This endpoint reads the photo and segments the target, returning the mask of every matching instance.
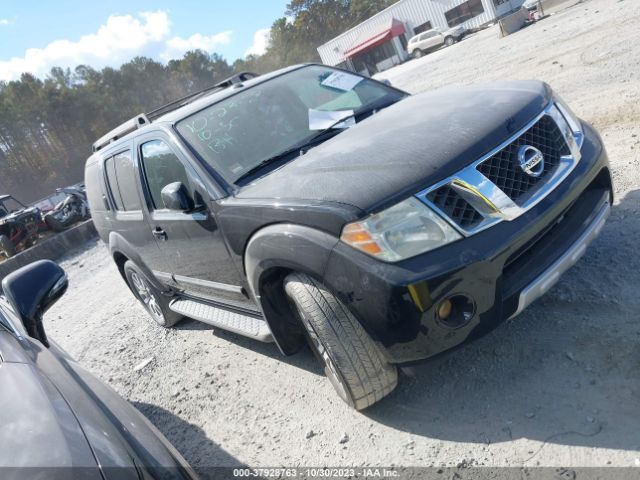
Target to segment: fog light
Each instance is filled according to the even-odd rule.
[[[447,319],[451,313],[453,307],[452,303],[449,299],[445,299],[445,300],[441,302],[438,308],[437,312],[440,319]]]
[[[475,313],[475,302],[471,298],[461,294],[456,294],[440,302],[437,309],[437,316],[440,323],[450,328],[459,328],[467,324],[473,317]]]

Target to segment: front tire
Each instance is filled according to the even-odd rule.
[[[183,317],[177,313],[169,310],[169,300],[155,287],[150,283],[142,272],[132,261],[128,260],[124,266],[124,273],[130,288],[136,297],[144,307],[156,323],[163,327],[167,328],[171,327],[180,321]]]
[[[4,253],[5,257],[8,258],[13,257],[16,253],[16,248],[10,238],[5,235],[0,235],[0,248]]]
[[[450,46],[454,44],[455,43],[455,39],[453,37],[449,36],[450,37],[446,37],[444,42],[446,46]]]
[[[380,349],[365,331],[357,319],[340,300],[327,290],[323,285],[307,275],[299,273],[291,273],[285,278],[284,288],[307,332],[311,347],[324,365],[324,370],[339,396],[348,404],[357,410],[361,410],[370,406],[389,394],[397,386],[397,368],[386,361]]]

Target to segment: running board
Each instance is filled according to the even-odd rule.
[[[269,328],[265,320],[227,310],[203,303],[182,297],[178,297],[169,303],[169,308],[173,311],[185,316],[222,329],[264,342],[274,342]]]

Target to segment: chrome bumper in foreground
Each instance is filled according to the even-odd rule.
[[[515,313],[508,318],[513,318],[519,314],[528,306],[538,298],[544,294],[558,281],[562,274],[574,265],[586,251],[588,245],[597,237],[610,213],[611,207],[608,201],[606,202],[595,217],[575,243],[557,260],[535,280],[521,291],[519,298],[518,307]]]

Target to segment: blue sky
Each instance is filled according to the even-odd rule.
[[[130,1],[116,0],[101,2],[66,0],[34,2],[9,0],[0,0],[0,81],[18,78],[21,71],[29,71],[41,77],[53,66],[73,67],[81,62],[97,68],[120,65],[137,55],[146,55],[165,62],[171,58],[180,58],[185,50],[197,48],[220,53],[230,62],[245,55],[251,49],[257,53],[264,49],[266,32],[275,19],[284,15],[287,0],[203,1],[182,0]]]

